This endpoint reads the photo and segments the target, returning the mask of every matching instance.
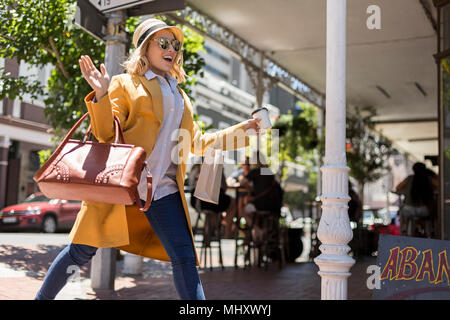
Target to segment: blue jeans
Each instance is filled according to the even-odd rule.
[[[153,201],[149,209],[145,214],[158,237],[162,243],[171,261],[173,276],[176,289],[180,298],[184,300],[204,300],[205,298],[202,285],[199,277],[196,265],[196,258],[193,247],[179,191],[164,197],[158,200]],[[71,274],[68,270],[74,270],[69,267],[75,265],[80,267],[89,262],[91,258],[95,255],[97,248],[91,246],[72,243],[60,252],[50,267],[46,275],[42,286],[34,299],[41,300],[45,300],[54,299],[60,290],[63,288]]]

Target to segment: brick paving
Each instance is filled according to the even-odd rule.
[[[207,299],[212,300],[320,300],[320,277],[317,273],[318,267],[312,262],[305,259],[301,262],[287,264],[280,270],[276,264],[271,264],[267,271],[257,267],[235,269],[233,265],[234,261],[234,248],[230,242],[224,249],[225,269],[214,267],[212,271],[200,267],[199,272]],[[178,299],[172,279],[171,267],[169,263],[144,258],[143,274],[138,276],[122,274],[123,260],[117,262],[117,272],[114,292],[94,291],[90,288],[90,264],[83,267],[80,273],[80,281],[68,283],[56,298],[63,300],[171,300]],[[0,245],[0,300],[26,300],[33,299],[41,284],[47,270],[53,260],[66,245]],[[366,271],[368,266],[376,263],[376,257],[366,257],[358,260],[351,270],[352,275],[348,281],[348,300],[364,300],[371,299],[371,292],[366,286],[367,275]],[[213,262],[218,260],[215,255]]]

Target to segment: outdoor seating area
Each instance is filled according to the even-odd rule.
[[[320,219],[320,202],[307,202],[301,217],[292,217],[292,213],[286,207],[279,213],[274,213],[270,211],[258,210],[253,211],[249,219],[234,217],[231,236],[226,235],[227,221],[225,212],[215,212],[211,210],[202,210],[197,199],[190,202],[198,204],[190,207],[193,232],[201,268],[208,270],[224,270],[227,266],[236,269],[249,269],[256,268],[267,271],[276,269],[281,270],[288,264],[299,262],[310,262],[320,254],[319,248],[320,242],[317,237],[317,230]],[[235,185],[232,189],[236,194],[243,190]],[[228,263],[224,263],[226,254],[228,258]],[[260,231],[259,235],[255,232],[256,228]]]
[[[279,219],[279,215],[275,215],[269,211],[254,211],[251,216],[251,220],[247,221],[244,218],[240,219],[234,219],[233,224],[234,224],[232,237],[225,237],[225,220],[222,214],[211,210],[198,210],[198,206],[194,209],[196,217],[193,226],[193,231],[199,255],[200,266],[212,270],[216,267],[224,269],[222,246],[223,241],[233,242],[234,246],[234,267],[237,268],[263,267],[266,271],[271,263],[276,263],[280,269],[285,265],[286,238],[285,234],[286,229],[280,227]],[[262,232],[262,237],[256,238],[254,234],[255,226],[258,226]],[[213,254],[219,257],[217,266],[213,262]]]
[[[231,236],[227,235],[227,212],[217,212],[210,210],[202,210],[199,205],[191,208],[194,219],[192,225],[198,251],[201,268],[211,270],[223,270],[227,267],[224,261],[224,241],[228,248],[232,248],[231,255],[234,263],[227,265],[239,269],[247,269],[258,268],[264,270],[277,268],[281,269],[288,264],[299,262],[311,262],[321,254],[319,248],[321,243],[317,236],[317,232],[321,216],[321,201],[308,201],[303,204],[302,216],[295,216],[288,210],[289,218],[285,210],[275,213],[265,210],[255,210],[249,216],[245,217],[236,212],[232,220],[232,231]],[[427,220],[401,221],[399,209],[389,212],[392,221],[389,225],[385,223],[386,208],[379,209],[364,209],[356,222],[352,222],[352,231],[353,237],[349,244],[350,250],[349,255],[357,259],[377,257],[378,242],[381,234],[399,235],[421,237],[426,237],[425,229],[419,227],[428,225]],[[240,196],[245,190],[241,185],[235,184],[229,186],[230,194],[234,195],[235,205],[238,209]],[[260,228],[262,237],[255,236],[255,228]],[[410,233],[414,225],[416,233]],[[402,196],[399,200],[401,205]],[[421,229],[423,233],[418,233]]]

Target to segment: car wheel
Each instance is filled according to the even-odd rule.
[[[54,217],[50,216],[46,216],[42,224],[42,229],[44,233],[54,233],[56,230],[56,220]]]

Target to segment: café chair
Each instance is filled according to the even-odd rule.
[[[285,249],[284,238],[281,233],[279,222],[279,214],[269,211],[263,211],[259,210],[254,213],[254,224],[258,224],[261,230],[263,235],[261,240],[253,239],[250,245],[249,251],[253,250],[257,251],[257,263],[258,267],[264,266],[264,268],[267,272],[269,266],[269,262],[278,261],[278,265],[281,270],[285,263]]]
[[[200,264],[202,264],[202,259],[204,259],[203,263],[203,267],[207,269],[207,264],[208,256],[209,254],[209,266],[210,270],[213,270],[212,253],[213,248],[218,250],[219,258],[219,263],[223,271],[224,268],[222,252],[222,247],[221,243],[223,230],[222,229],[222,213],[209,210],[202,210],[200,214],[204,216],[204,225],[202,231],[202,239],[200,243]]]
[[[235,269],[237,269],[239,265],[238,264],[239,256],[243,256],[244,261],[244,269],[252,265],[251,259],[253,246],[252,245],[253,240],[252,237],[252,224],[243,217],[237,221],[235,221],[236,225],[234,237],[235,241]],[[252,220],[254,221],[254,217]]]

